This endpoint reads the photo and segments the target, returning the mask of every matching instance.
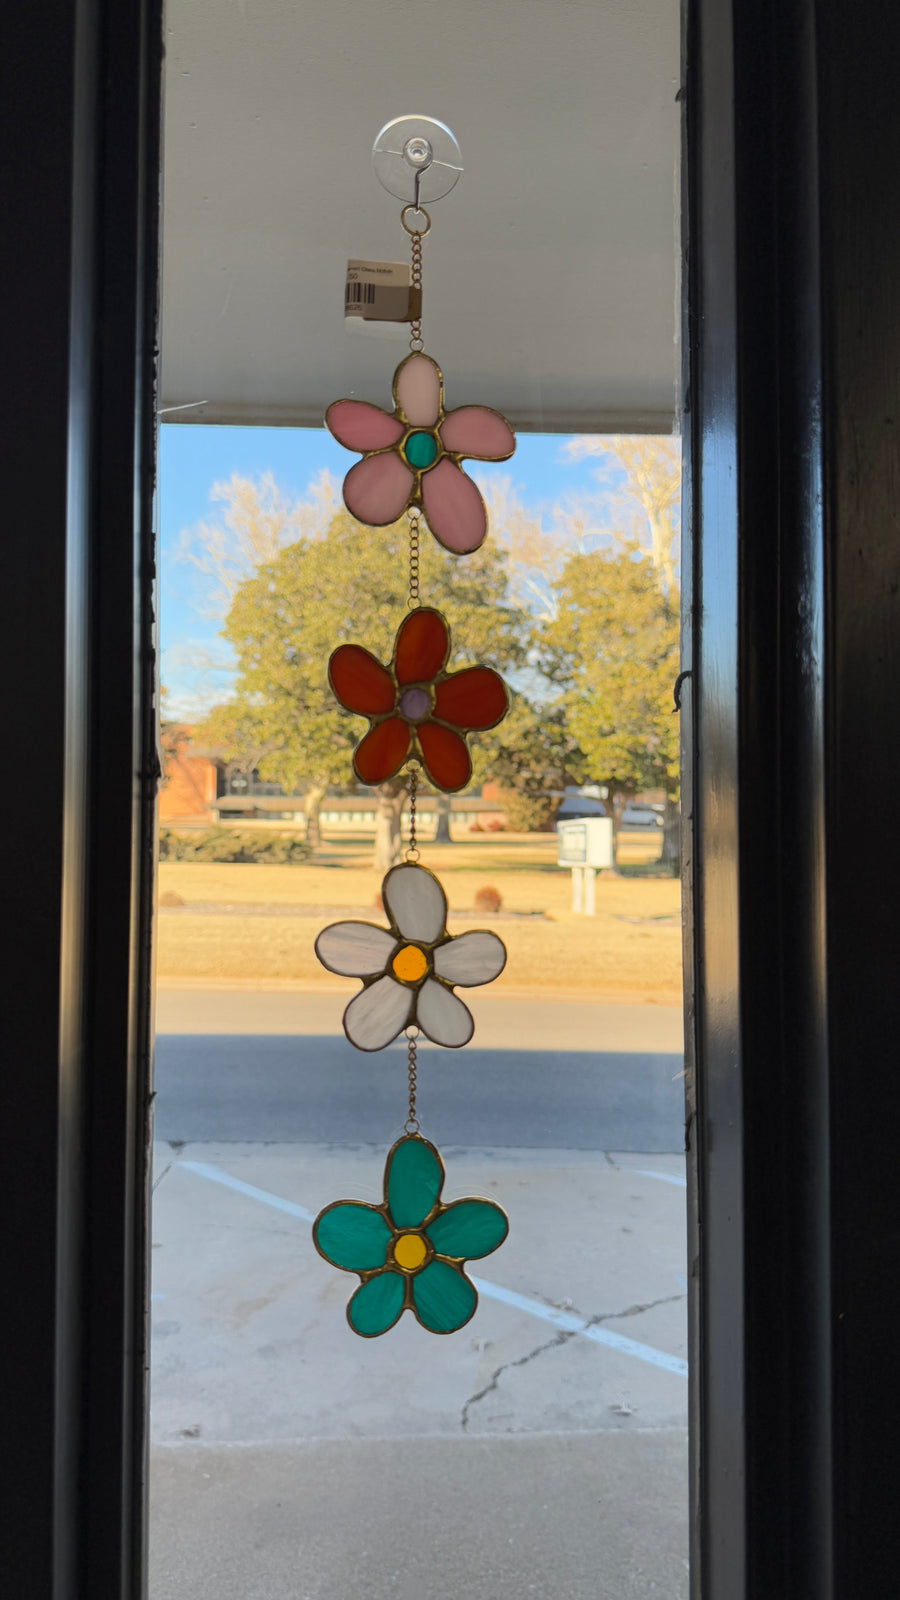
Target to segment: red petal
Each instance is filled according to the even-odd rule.
[[[441,613],[428,607],[419,607],[408,616],[399,629],[394,653],[394,670],[399,685],[420,682],[430,682],[443,667],[449,652],[449,629]]]
[[[370,652],[357,645],[342,645],[331,654],[328,669],[329,683],[339,702],[350,711],[366,715],[382,714],[393,709],[395,698],[395,688],[389,672]]]
[[[387,781],[396,775],[408,755],[410,743],[410,730],[405,722],[397,718],[389,718],[370,729],[356,749],[353,760],[353,767],[360,781],[368,785],[377,785]]]
[[[434,711],[435,716],[460,728],[471,730],[481,730],[494,727],[503,719],[508,709],[508,698],[504,682],[494,670],[486,667],[473,667],[452,675],[437,686]]]
[[[471,776],[471,759],[465,741],[460,735],[431,721],[425,721],[418,726],[417,735],[426,771],[432,783],[438,788],[445,791],[455,791],[465,787]]]

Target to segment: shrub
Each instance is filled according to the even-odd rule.
[[[502,898],[498,890],[490,885],[477,890],[474,897],[474,906],[476,910],[483,912],[496,913],[502,908]]]
[[[226,863],[291,864],[303,862],[310,858],[312,849],[301,836],[281,832],[214,827],[194,832],[177,832],[171,829],[161,829],[159,839],[160,860],[188,862],[208,861]]]

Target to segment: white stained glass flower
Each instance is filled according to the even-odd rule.
[[[447,901],[439,881],[427,868],[405,862],[389,871],[382,883],[382,899],[392,926],[388,929],[360,921],[339,922],[324,929],[316,939],[316,954],[324,966],[337,974],[364,978],[364,987],[347,1006],[343,1019],[346,1036],[359,1050],[374,1051],[384,1048],[409,1026],[415,1025],[436,1045],[461,1048],[473,1037],[474,1021],[466,1005],[452,992],[455,985],[471,987],[489,983],[501,973],[506,961],[506,949],[497,935],[484,929],[451,936],[446,929]]]

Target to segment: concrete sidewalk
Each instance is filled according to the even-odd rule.
[[[361,1440],[207,1449],[190,1445],[153,1451],[151,1466],[150,1600],[374,1600],[687,1600],[688,1519],[686,1433],[679,1431],[454,1439]]]
[[[570,998],[528,998],[507,996],[489,987],[464,991],[476,1020],[475,1044],[484,1049],[527,1048],[532,1050],[603,1051],[682,1054],[683,1048],[683,1015],[681,1007]],[[341,1018],[349,996],[358,991],[358,982],[336,978],[320,991],[277,989],[230,988],[223,984],[158,984],[156,995],[156,1027],[160,1034],[342,1035]]]

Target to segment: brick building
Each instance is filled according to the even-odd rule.
[[[163,724],[160,739],[163,774],[159,795],[159,820],[164,825],[212,825],[219,819],[214,803],[224,791],[224,762],[205,746],[191,746],[191,727],[179,724]]]

